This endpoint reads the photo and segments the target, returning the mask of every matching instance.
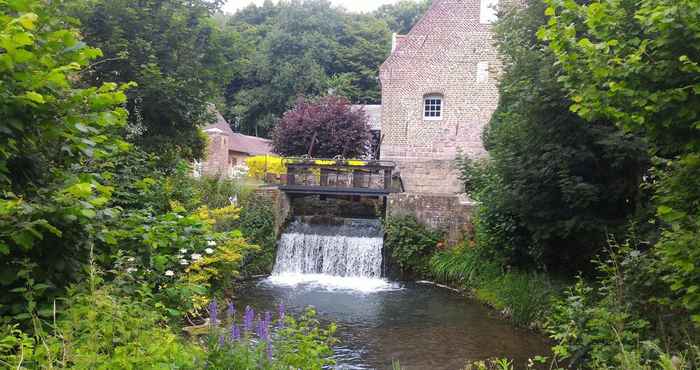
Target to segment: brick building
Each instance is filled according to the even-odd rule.
[[[244,160],[250,156],[272,154],[272,145],[270,140],[245,135],[233,132],[229,124],[219,112],[215,112],[216,116],[216,122],[205,127],[203,131],[207,134],[209,141],[205,160],[196,165],[195,175],[218,176],[231,177],[234,166],[245,164]]]
[[[484,157],[486,153],[482,140],[482,133],[498,103],[497,73],[501,68],[490,25],[496,17],[495,7],[497,0],[434,0],[432,6],[407,35],[395,35],[391,53],[380,69],[382,93],[381,128],[382,132],[381,159],[396,161],[405,192],[389,195],[387,211],[389,215],[412,214],[425,225],[446,230],[449,244],[455,243],[471,232],[472,203],[464,196],[455,165],[456,156],[461,153],[472,158]]]
[[[395,35],[391,54],[380,68],[382,95],[381,126],[382,132],[381,159],[396,161],[405,188],[408,193],[453,194],[462,191],[453,162],[460,152],[471,157],[480,157],[486,154],[481,137],[482,131],[497,106],[498,92],[495,73],[499,68],[499,60],[494,46],[490,23],[495,19],[495,0],[434,0],[433,5],[407,35]]]

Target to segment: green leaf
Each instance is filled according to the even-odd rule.
[[[44,104],[46,102],[45,101],[44,97],[40,94],[33,91],[29,91],[23,95],[24,98],[33,102],[40,104]]]
[[[38,18],[37,14],[33,13],[26,13],[17,19],[17,22],[22,25],[25,29],[32,30],[35,28],[35,24],[38,19]]]
[[[83,209],[80,211],[81,215],[82,215],[87,218],[93,218],[96,216],[96,212],[94,210],[88,209]]]

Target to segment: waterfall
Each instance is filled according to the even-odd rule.
[[[333,288],[343,288],[365,290],[375,290],[386,287],[388,283],[381,278],[382,262],[383,232],[380,220],[343,219],[337,224],[332,225],[322,224],[312,224],[297,220],[292,223],[282,235],[279,241],[276,261],[270,281],[278,284],[293,285],[307,283]]]

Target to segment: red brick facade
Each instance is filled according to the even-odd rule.
[[[396,38],[394,51],[381,67],[380,76],[382,87],[382,133],[384,137],[381,148],[382,159],[397,161],[406,192],[442,194],[452,194],[462,191],[453,162],[459,151],[473,158],[486,155],[481,138],[481,134],[497,105],[498,99],[496,73],[499,69],[499,60],[494,46],[490,24],[480,23],[480,10],[483,1],[492,2],[494,0],[435,0],[425,15],[407,35]],[[442,97],[442,108],[441,119],[424,119],[424,98],[428,95]]]

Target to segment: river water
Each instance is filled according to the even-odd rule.
[[[282,302],[291,313],[300,313],[308,306],[313,306],[324,323],[336,322],[338,329],[336,336],[340,341],[334,348],[337,369],[390,369],[394,360],[398,360],[403,369],[462,369],[467,361],[501,357],[514,359],[519,368],[524,368],[528,358],[548,354],[548,346],[542,337],[525,330],[516,328],[500,318],[490,309],[453,291],[428,284],[391,282],[381,278],[381,259],[382,237],[381,225],[377,222],[352,220],[335,226],[294,223],[280,239],[275,270],[269,278],[250,282],[237,291],[237,302],[239,306],[249,305],[259,310],[275,311]]]

